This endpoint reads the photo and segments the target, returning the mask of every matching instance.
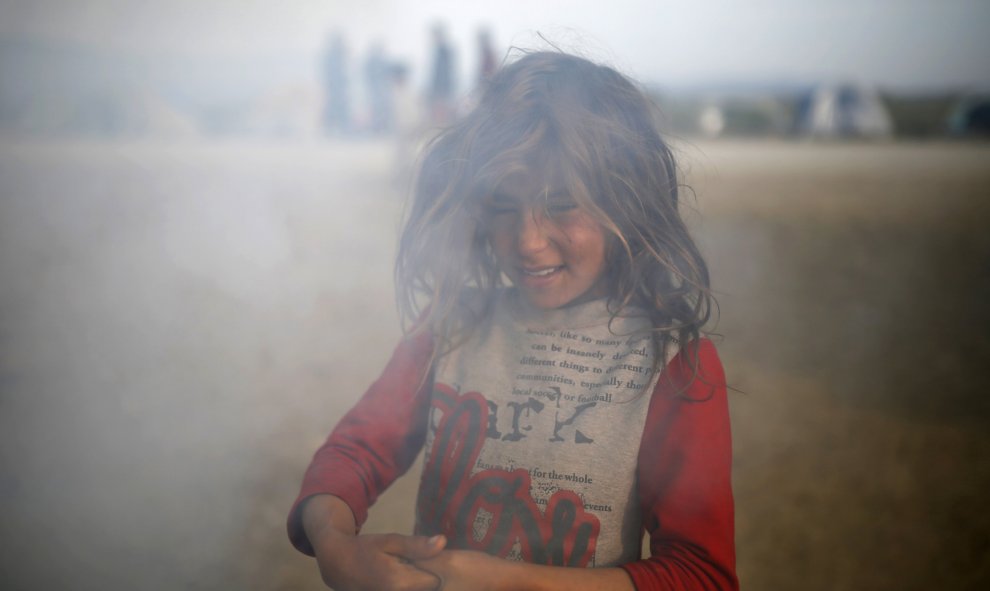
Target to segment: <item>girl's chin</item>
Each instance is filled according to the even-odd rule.
[[[601,297],[596,283],[589,286],[575,285],[575,278],[568,274],[568,267],[561,267],[556,270],[545,275],[531,275],[519,274],[514,277],[513,282],[529,304],[536,308],[548,310],[562,308],[592,300]]]
[[[532,290],[519,286],[520,291],[529,305],[535,308],[546,310],[560,309],[586,302],[596,298],[591,295],[587,292],[575,294],[570,294],[565,291],[547,290]]]

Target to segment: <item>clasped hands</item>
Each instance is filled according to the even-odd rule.
[[[323,581],[337,591],[495,591],[498,587],[499,573],[508,562],[481,552],[461,550],[445,550],[446,540],[443,536],[426,537],[395,534],[351,535],[330,536],[314,546]]]

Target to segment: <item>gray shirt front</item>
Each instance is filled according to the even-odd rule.
[[[463,344],[437,361],[417,514],[417,531],[446,534],[452,547],[468,548],[534,563],[573,566],[613,566],[639,559],[642,530],[636,491],[637,457],[655,379],[650,379],[653,360],[648,318],[634,311],[612,319],[604,299],[546,312],[529,306],[513,289],[500,293],[490,317]]]

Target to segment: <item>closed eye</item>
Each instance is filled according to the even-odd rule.
[[[552,217],[559,216],[577,210],[578,206],[566,190],[560,189],[553,191],[548,191],[544,196],[544,209],[547,214]]]
[[[577,209],[577,204],[569,202],[567,203],[555,203],[548,204],[546,208],[547,212],[552,215],[561,214],[573,211]]]
[[[497,215],[512,214],[519,211],[519,205],[516,199],[500,194],[496,193],[489,198],[483,201],[482,206],[484,213],[491,215]]]

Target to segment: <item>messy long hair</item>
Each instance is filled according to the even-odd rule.
[[[397,302],[406,325],[434,332],[440,354],[457,346],[490,310],[496,289],[504,283],[489,243],[482,199],[512,175],[539,171],[562,181],[564,191],[600,223],[606,234],[606,287],[610,313],[614,318],[635,307],[649,315],[654,347],[654,374],[664,364],[670,346],[697,340],[714,307],[707,268],[678,211],[678,183],[674,157],[657,129],[655,107],[643,91],[614,69],[560,52],[530,52],[502,68],[489,82],[476,107],[462,119],[439,134],[425,150],[401,238],[396,266]],[[474,314],[465,316],[463,302],[466,289],[475,295]]]

